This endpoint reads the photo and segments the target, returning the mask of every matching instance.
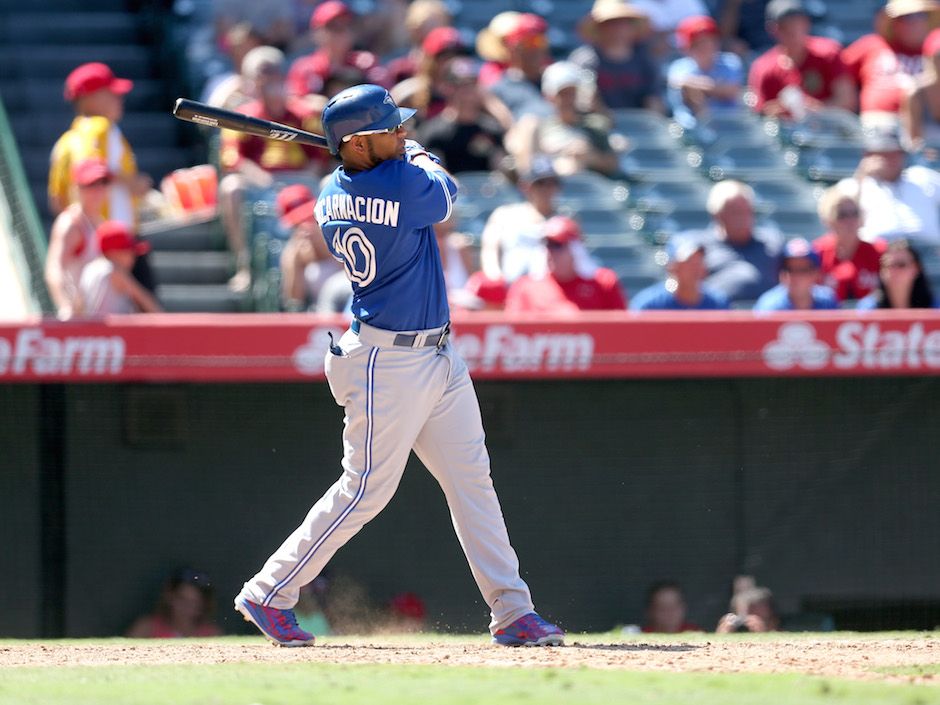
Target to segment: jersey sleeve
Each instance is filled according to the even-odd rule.
[[[457,183],[442,169],[425,169],[403,162],[401,178],[405,221],[410,228],[419,228],[447,220],[452,212],[457,193]]]

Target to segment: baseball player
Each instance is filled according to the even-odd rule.
[[[330,100],[323,111],[323,127],[330,151],[343,161],[327,181],[317,201],[316,217],[332,254],[342,263],[353,289],[351,328],[330,346],[324,366],[335,402],[345,408],[343,474],[235,598],[235,608],[271,641],[284,646],[312,645],[314,636],[298,628],[293,609],[301,587],[319,574],[333,554],[385,507],[394,494],[412,448],[440,484],[446,496],[455,530],[477,583],[491,611],[490,629],[495,643],[506,645],[562,645],[565,632],[536,615],[527,584],[520,578],[518,560],[510,542],[492,481],[478,402],[465,363],[448,343],[449,315],[442,265],[431,224],[449,218],[457,189],[455,181],[420,144],[406,139],[404,124],[416,111],[398,107],[384,88],[366,83],[346,89]]]

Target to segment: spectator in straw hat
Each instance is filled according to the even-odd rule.
[[[680,22],[676,30],[676,45],[686,56],[677,59],[670,64],[667,75],[667,98],[675,120],[686,128],[693,128],[701,117],[722,110],[735,109],[741,106],[740,96],[744,79],[744,70],[741,60],[736,54],[720,51],[720,37],[718,25],[711,17],[701,15],[687,18]]]
[[[574,50],[569,58],[572,62],[595,73],[600,99],[609,109],[632,108],[646,108],[661,112],[666,111],[661,97],[660,69],[651,57],[643,40],[649,36],[650,28],[649,18],[645,12],[625,0],[595,0],[592,10],[579,24],[579,32],[587,43]]]
[[[408,7],[404,22],[409,38],[410,49],[406,54],[392,59],[387,64],[390,85],[394,85],[414,75],[417,71],[419,65],[424,57],[422,46],[429,33],[440,27],[447,27],[452,25],[452,17],[446,5],[440,0],[413,0]]]
[[[875,18],[876,33],[863,36],[842,51],[842,58],[860,90],[859,102],[862,119],[867,122],[883,120],[886,115],[893,116],[898,114],[904,95],[914,87],[915,78],[923,71],[923,44],[930,30],[940,19],[940,3],[935,0],[890,0]]]
[[[901,107],[900,116],[908,144],[912,151],[919,152],[927,145],[934,153],[940,146],[940,29],[934,29],[928,36],[923,45],[923,54],[925,61],[924,69],[917,79],[913,88],[905,94]]]
[[[552,110],[541,94],[540,88],[542,72],[550,61],[548,40],[546,35],[548,26],[544,19],[532,13],[502,13],[477,35],[477,51],[484,60],[505,68],[495,81],[484,82],[489,92],[505,104],[516,120],[527,114],[546,115]],[[493,71],[485,66],[484,71]]]
[[[841,45],[829,38],[810,36],[811,18],[803,0],[771,0],[766,9],[768,31],[778,43],[755,60],[751,66],[748,82],[756,97],[755,110],[767,116],[801,119],[805,110],[817,110],[827,106],[854,111],[856,103],[856,90],[851,77],[840,56]]]

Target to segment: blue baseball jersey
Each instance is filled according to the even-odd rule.
[[[401,159],[391,159],[367,171],[347,174],[342,166],[335,170],[319,195],[316,206],[316,217],[331,254],[342,263],[353,288],[351,311],[356,318],[375,327],[396,331],[413,331],[441,327],[450,319],[441,260],[432,226],[450,217],[457,190],[457,184],[443,171],[422,169]]]

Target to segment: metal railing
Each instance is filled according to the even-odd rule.
[[[20,155],[3,103],[0,98],[0,194],[5,200],[9,211],[11,243],[21,257],[17,258],[25,271],[20,271],[37,312],[52,314],[55,310],[44,280],[43,273],[47,247],[45,234],[25,174]]]

